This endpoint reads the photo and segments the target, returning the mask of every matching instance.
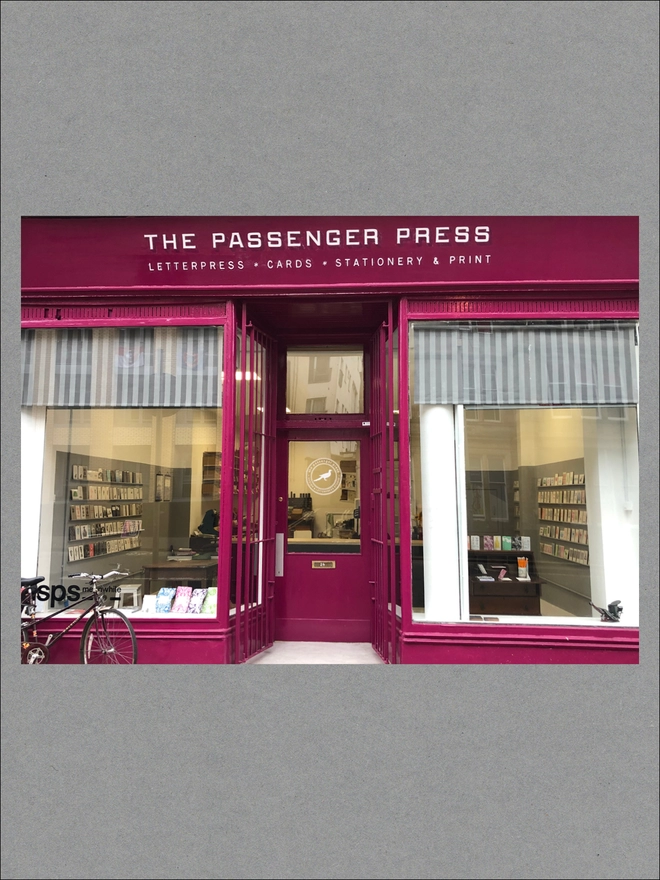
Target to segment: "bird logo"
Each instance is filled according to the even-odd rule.
[[[317,484],[322,481],[326,481],[332,477],[333,472],[331,468],[324,473],[313,479],[313,482]]]
[[[313,461],[307,466],[305,477],[307,485],[314,494],[321,495],[329,495],[334,493],[340,488],[342,481],[342,472],[338,463],[331,459],[327,458],[321,458]]]

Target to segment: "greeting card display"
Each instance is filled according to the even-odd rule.
[[[164,587],[159,590],[156,599],[156,604],[155,611],[161,613],[165,613],[170,612],[172,603],[176,592],[176,587]]]
[[[210,587],[201,607],[201,613],[208,614],[215,614],[217,610],[217,587]]]
[[[176,594],[171,609],[172,613],[185,613],[188,609],[192,592],[192,588],[187,586],[178,586],[176,589]]]
[[[187,610],[188,613],[200,613],[207,593],[207,588],[195,588],[193,590]]]

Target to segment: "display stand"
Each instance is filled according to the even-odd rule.
[[[540,603],[542,582],[536,570],[533,551],[476,551],[470,550],[468,554],[470,599],[469,603],[470,615],[488,614],[541,615]],[[527,578],[518,577],[518,558],[527,559]]]

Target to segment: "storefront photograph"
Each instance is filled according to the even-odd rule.
[[[115,572],[106,600],[135,633],[138,664],[235,664],[252,662],[282,643],[360,644],[384,664],[636,664],[639,659],[639,512],[638,423],[639,309],[638,219],[627,216],[131,217],[23,217],[22,227],[21,575],[34,584],[35,622],[51,663],[92,662],[93,637],[82,640],[80,613],[95,601],[76,575]]]

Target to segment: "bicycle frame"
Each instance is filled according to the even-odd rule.
[[[82,597],[64,608],[59,609],[44,617],[37,619],[31,617],[29,620],[21,621],[21,628],[22,642],[27,641],[25,637],[31,628],[33,628],[33,634],[36,638],[36,630],[38,626],[55,617],[70,610],[70,609],[90,600],[90,595]],[[55,634],[49,634],[43,645],[49,648],[65,635],[78,623],[87,617],[89,613],[94,613],[101,603],[100,601],[100,595],[103,591],[97,588],[98,597],[92,596],[93,602],[92,606],[76,616],[76,618],[60,632]],[[95,591],[91,588],[88,588],[93,595]]]

